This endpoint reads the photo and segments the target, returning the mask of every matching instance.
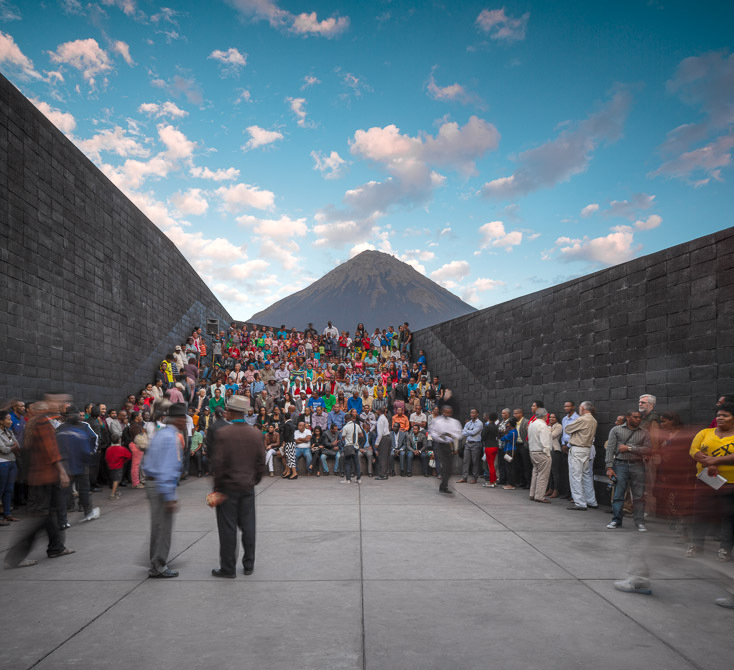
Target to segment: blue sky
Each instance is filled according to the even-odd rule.
[[[301,288],[366,247],[388,251],[481,308],[732,225],[734,126],[734,8],[723,2],[535,2],[320,2],[313,0],[217,0],[161,4],[144,0],[0,1],[0,69],[124,191],[174,241],[234,316],[242,319]]]

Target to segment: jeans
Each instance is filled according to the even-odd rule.
[[[644,522],[645,503],[644,499],[645,487],[645,466],[643,462],[632,462],[615,459],[612,466],[617,478],[614,490],[614,495],[612,503],[612,519],[622,526],[625,493],[629,483],[634,503],[633,517],[636,525]]]
[[[164,496],[157,491],[155,481],[148,480],[145,488],[150,505],[151,521],[149,552],[150,565],[149,574],[153,575],[164,572],[168,569],[167,563],[170,550],[173,525],[175,515],[172,510],[167,509]]]
[[[307,469],[310,468],[312,461],[311,450],[310,446],[303,447],[297,446],[295,452],[295,467],[297,467],[298,461],[301,457],[305,457]]]
[[[399,452],[399,461],[401,473],[412,473],[412,466],[414,455],[413,451],[408,449],[404,449]]]
[[[323,470],[323,472],[328,473],[329,471],[328,463],[327,458],[335,458],[334,471],[335,475],[339,470],[340,462],[340,458],[341,454],[338,450],[330,449],[322,449],[321,452],[320,459]]]
[[[11,516],[11,504],[14,491],[14,485],[18,469],[15,461],[4,461],[0,463],[0,497],[3,507],[3,516]]]
[[[373,468],[374,452],[372,446],[367,445],[359,451],[364,457],[365,459],[367,471],[369,475],[373,475]]]

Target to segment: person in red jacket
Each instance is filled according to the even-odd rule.
[[[127,461],[131,459],[131,452],[125,447],[120,444],[109,446],[106,452],[105,457],[110,473],[112,484],[112,491],[110,495],[111,500],[119,498],[120,494],[118,488],[121,481],[124,467]]]

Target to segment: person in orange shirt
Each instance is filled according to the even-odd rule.
[[[409,418],[405,415],[403,406],[398,406],[394,415],[392,418],[392,424],[399,424],[402,431],[406,433],[410,430],[410,423]]]

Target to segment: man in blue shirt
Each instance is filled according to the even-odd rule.
[[[359,396],[359,392],[356,388],[352,392],[352,397],[349,398],[347,405],[348,411],[355,409],[358,415],[362,413],[363,409],[363,404],[362,400]]]
[[[314,393],[305,405],[313,410],[317,407],[325,408],[326,406],[324,399],[317,393],[319,392],[314,392]]]
[[[167,562],[170,549],[173,523],[173,515],[176,510],[178,481],[182,471],[183,432],[186,428],[186,406],[182,402],[171,405],[165,421],[166,425],[155,434],[145,455],[144,470],[146,477],[146,488],[151,511],[150,569],[148,575],[152,578],[173,578],[179,575],[178,571],[169,569]]]
[[[566,499],[571,499],[570,487],[568,471],[569,471],[569,444],[570,436],[566,431],[567,426],[577,420],[579,416],[576,410],[574,402],[569,400],[564,403],[564,410],[565,414],[562,419],[563,432],[561,437],[562,453],[560,464],[561,481],[559,486],[555,487],[559,490],[559,497]]]
[[[346,417],[345,413],[341,411],[338,405],[335,405],[331,412],[329,412],[327,423],[328,428],[335,424],[337,428],[340,432],[343,428],[345,423]]]

